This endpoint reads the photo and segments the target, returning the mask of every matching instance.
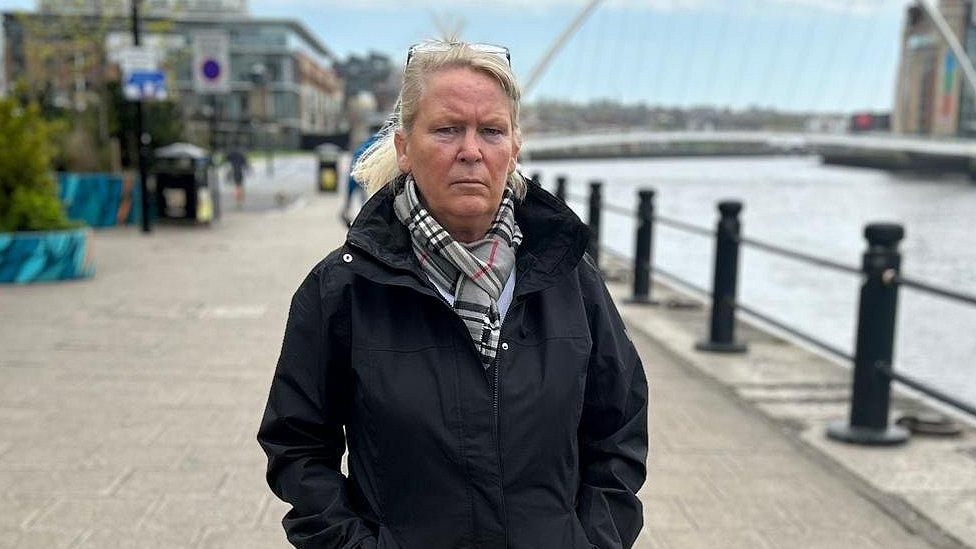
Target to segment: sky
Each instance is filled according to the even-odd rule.
[[[671,106],[705,105],[738,109],[754,106],[811,112],[889,110],[894,92],[901,29],[908,0],[605,0],[559,53],[527,100],[548,99],[583,101],[601,99]],[[298,19],[339,57],[379,50],[401,63],[410,44],[440,34],[438,28],[460,26],[463,39],[509,46],[515,72],[523,80],[585,4],[585,0],[494,0],[490,2],[468,0],[250,0],[252,15]],[[0,9],[33,8],[34,0],[0,0]]]

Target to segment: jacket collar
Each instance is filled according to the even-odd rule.
[[[515,218],[525,237],[516,254],[516,295],[521,295],[546,288],[576,267],[581,260],[589,239],[589,230],[571,210],[550,194],[535,184],[529,183],[526,198],[516,205]],[[367,266],[358,261],[356,271],[379,283],[405,284],[404,274],[409,274],[422,283],[421,288],[430,293],[426,278],[412,250],[409,233],[396,216],[393,206],[394,185],[388,185],[372,196],[363,208],[347,235],[347,244],[365,253],[381,265]]]

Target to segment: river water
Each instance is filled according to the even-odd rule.
[[[713,228],[717,219],[716,202],[728,198],[744,202],[741,218],[744,235],[858,267],[866,245],[862,230],[867,223],[880,221],[902,223],[907,233],[902,245],[902,274],[950,288],[976,294],[976,185],[963,177],[895,174],[871,169],[825,166],[815,157],[774,157],[556,161],[527,163],[524,173],[540,172],[544,186],[552,190],[556,174],[569,176],[569,193],[586,196],[590,179],[604,180],[604,203],[636,209],[636,191],[644,186],[657,189],[656,206],[658,214]],[[743,246],[740,252],[739,301],[853,353],[859,277],[798,263]],[[976,308],[903,288],[900,292],[894,368],[973,404],[976,400]],[[691,235],[657,224],[655,233],[654,264],[702,287],[710,288],[714,245],[712,239]],[[602,245],[628,256],[633,256],[634,222],[627,217],[604,212]],[[585,221],[585,204],[571,204]]]

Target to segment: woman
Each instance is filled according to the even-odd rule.
[[[281,353],[258,438],[269,458],[267,478],[274,493],[294,507],[282,520],[289,539],[298,548],[619,548],[632,546],[643,523],[637,492],[645,479],[647,387],[643,368],[594,264],[583,256],[589,231],[567,207],[517,173],[519,92],[504,47],[427,41],[410,49],[396,114],[387,132],[357,165],[355,176],[376,191],[350,229],[346,243],[314,268],[293,297]],[[339,472],[346,442],[349,446],[348,477]]]

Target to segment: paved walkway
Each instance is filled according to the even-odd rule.
[[[228,212],[217,228],[161,226],[148,238],[129,228],[98,232],[93,241],[98,273],[93,280],[66,284],[0,288],[0,535],[0,547],[286,547],[279,520],[286,508],[271,495],[263,481],[264,458],[254,439],[277,355],[290,296],[310,267],[344,237],[336,220],[338,197],[314,197],[303,207],[288,212]],[[927,547],[833,474],[808,458],[776,426],[744,408],[632,329],[648,370],[651,392],[651,456],[648,482],[644,492],[646,526],[638,547]]]

